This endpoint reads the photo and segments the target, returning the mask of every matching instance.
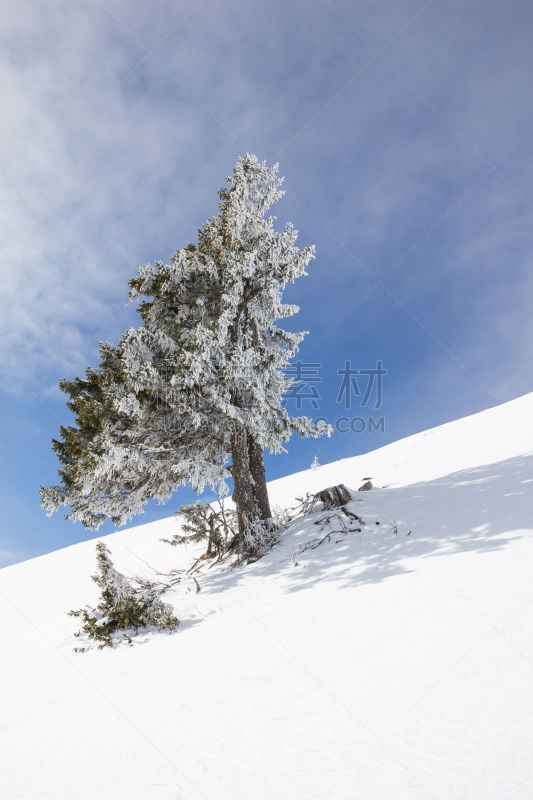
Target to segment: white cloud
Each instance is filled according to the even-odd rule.
[[[88,353],[94,351],[94,339],[106,328],[116,335],[116,321],[127,295],[127,281],[142,261],[165,256],[186,240],[197,223],[199,187],[194,155],[199,127],[198,106],[189,100],[178,103],[135,85],[135,73],[146,54],[98,4],[86,8],[64,2],[45,6],[8,7],[0,63],[0,77],[3,87],[3,119],[0,148],[4,190],[0,204],[0,226],[4,234],[0,246],[0,287],[2,310],[0,317],[0,362],[3,389],[22,389],[65,369],[80,369]],[[186,163],[175,197],[169,192],[176,167]],[[172,225],[177,235],[173,245],[159,241],[168,236]],[[154,247],[147,257],[147,243]]]
[[[194,237],[195,228],[216,208],[216,192],[239,150],[248,149],[271,161],[279,156],[289,192],[283,214],[293,193],[325,228],[380,276],[413,245],[486,168],[482,158],[381,58],[364,68],[375,53],[325,2],[281,1],[258,5],[216,0],[179,8],[169,0],[154,3],[96,2],[87,7],[61,1],[43,6],[7,2],[4,12],[0,76],[4,88],[0,157],[4,190],[0,206],[0,300],[0,366],[5,390],[52,383],[56,374],[78,372],[94,357],[97,338],[115,338],[124,327],[126,283],[139,263],[164,257]],[[469,216],[469,228],[461,227],[462,205],[397,272],[393,286],[410,306],[428,308],[436,289],[451,321],[461,304],[461,272],[477,276],[477,295],[471,299],[480,322],[463,317],[455,344],[466,360],[488,374],[485,351],[497,339],[508,363],[508,375],[526,361],[532,346],[526,294],[530,289],[523,253],[531,249],[531,227],[524,207],[515,216],[504,192],[476,193],[477,210]],[[453,15],[432,3],[385,53],[450,121],[487,152],[499,156],[523,135],[527,74],[518,64],[524,60],[524,34],[518,35],[519,58],[505,48],[497,8],[488,13],[453,2]],[[403,27],[424,1],[387,2],[358,4],[354,22],[379,48]],[[500,268],[510,276],[494,306],[493,282]],[[495,42],[498,82],[491,61],[490,44]],[[341,1],[341,11],[353,18],[354,6]],[[323,278],[310,283],[323,298]],[[363,275],[353,260],[342,269]],[[477,32],[471,48],[466,39],[469,30]],[[303,211],[298,206],[293,218],[298,226]],[[327,266],[328,253],[317,253]],[[448,35],[438,36],[440,22]],[[480,13],[485,27],[476,28]]]

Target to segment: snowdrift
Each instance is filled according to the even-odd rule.
[[[533,795],[531,752],[533,731],[533,400],[533,393],[476,415],[418,434],[373,452],[280,479],[269,484],[273,506],[294,505],[294,497],[342,482],[355,490],[369,476],[376,489],[358,493],[350,508],[365,521],[360,530],[335,532],[318,547],[320,514],[295,522],[278,547],[259,562],[236,570],[204,568],[198,576],[201,592],[181,584],[164,596],[182,621],[178,633],[141,635],[131,647],[74,654],[76,622],[65,612],[96,601],[94,544],[86,542],[0,571],[0,620],[3,644],[0,674],[3,693],[0,729],[0,797],[12,800],[138,800],[356,800],[508,800],[529,800]],[[188,547],[172,548],[160,541],[177,531],[173,518],[104,537],[120,570],[144,576],[190,564],[197,550]]]

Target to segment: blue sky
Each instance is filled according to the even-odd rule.
[[[48,520],[39,508],[38,485],[55,483],[57,466],[49,441],[69,418],[56,381],[96,364],[99,339],[114,341],[136,320],[134,309],[125,305],[127,282],[141,264],[163,258],[195,238],[197,228],[216,211],[217,193],[241,152],[279,163],[287,194],[275,209],[280,223],[291,219],[300,231],[300,244],[316,243],[318,257],[286,297],[302,306],[295,325],[310,332],[300,351],[301,362],[317,364],[319,410],[306,401],[301,411],[331,419],[385,418],[385,431],[338,432],[329,440],[291,441],[288,454],[267,459],[269,478],[308,467],[315,454],[322,463],[373,449],[398,438],[505,401],[533,389],[533,107],[531,96],[533,10],[527,2],[388,0],[272,0],[268,3],[230,0],[45,3],[5,1],[0,46],[3,115],[0,135],[2,312],[0,318],[0,421],[1,495],[0,564],[10,563],[91,537],[91,533],[56,516]],[[346,360],[355,369],[372,370],[380,360],[386,370],[381,408],[362,407],[354,393],[350,410],[336,400]],[[166,507],[151,507],[136,523],[172,514],[190,493],[180,490]]]

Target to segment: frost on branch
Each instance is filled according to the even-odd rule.
[[[96,546],[96,553],[98,572],[91,577],[101,590],[100,599],[96,608],[87,607],[70,611],[69,615],[81,618],[83,627],[75,635],[79,637],[83,634],[89,639],[94,640],[100,648],[124,641],[131,643],[131,637],[136,635],[140,629],[175,630],[179,623],[170,606],[161,601],[160,596],[161,588],[149,581],[129,579],[115,569],[110,557],[110,551],[104,543],[98,542]],[[82,647],[75,650],[81,653],[88,648]]]
[[[281,530],[275,525],[267,524],[261,520],[255,520],[246,527],[239,540],[237,551],[239,555],[239,560],[249,563],[258,560],[268,553],[275,545],[279,543]]]

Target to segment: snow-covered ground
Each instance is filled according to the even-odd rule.
[[[532,800],[533,788],[533,399],[532,395],[406,439],[379,450],[275,481],[270,486],[273,505],[292,505],[295,497],[342,481],[354,490],[369,476],[377,489],[359,493],[350,508],[365,520],[360,532],[335,533],[314,550],[310,545],[326,533],[313,523],[322,513],[295,524],[267,558],[241,569],[202,570],[199,594],[182,585],[166,595],[182,622],[178,633],[141,636],[133,646],[74,654],[76,621],[65,612],[96,600],[94,542],[86,542],[0,571],[0,624],[1,638],[0,797],[9,800],[363,800]],[[190,564],[194,551],[186,547],[172,548],[159,540],[176,532],[176,520],[168,519],[105,537],[117,567],[136,575]]]

